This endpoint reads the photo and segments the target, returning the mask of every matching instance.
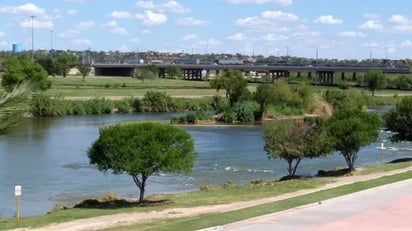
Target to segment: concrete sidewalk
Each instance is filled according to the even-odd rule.
[[[412,230],[412,179],[403,181],[374,188],[343,196],[310,205],[246,220],[222,226],[204,229],[210,231],[224,230],[249,231],[271,231],[275,230],[286,231],[290,231],[303,230],[307,231],[346,230],[371,230],[375,231],[402,230]]]

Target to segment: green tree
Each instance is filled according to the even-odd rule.
[[[358,153],[361,147],[368,145],[377,140],[382,123],[381,119],[378,115],[355,109],[342,109],[335,112],[328,121],[327,128],[329,136],[331,137],[334,144],[334,149],[342,154],[347,164],[349,172],[355,170],[355,162],[358,156]]]
[[[300,163],[303,158],[315,158],[329,154],[332,150],[332,144],[325,131],[319,123],[315,123],[315,121],[306,122],[300,121],[283,121],[281,122],[276,122],[272,124],[264,130],[263,135],[265,143],[264,149],[267,155],[271,159],[279,158],[285,160],[288,164],[288,176],[290,177],[294,176]]]
[[[77,61],[77,57],[76,56],[71,54],[66,53],[58,56],[56,60],[57,72],[58,73],[62,75],[64,77],[66,77],[70,69],[76,66]]]
[[[48,74],[50,76],[55,76],[58,72],[57,68],[56,63],[51,57],[47,56],[43,56],[36,59],[36,62],[39,63]]]
[[[275,98],[274,92],[273,85],[267,84],[261,84],[259,85],[258,85],[255,92],[254,93],[254,99],[259,105],[259,109],[256,116],[257,118],[261,118],[266,111],[269,104],[270,104],[274,102],[274,96]]]
[[[28,101],[30,93],[34,91],[37,87],[36,83],[32,81],[23,81],[22,83],[18,84],[9,92],[4,92],[0,93],[0,135],[4,135],[8,132],[10,128],[17,124],[19,120],[22,116],[28,109]]]
[[[89,65],[79,64],[77,67],[82,76],[82,80],[83,82],[85,81],[85,77],[88,76],[91,70],[91,67]]]
[[[386,86],[386,80],[385,76],[382,71],[372,70],[370,72],[369,70],[365,77],[365,84],[367,88],[371,91],[373,97],[375,95],[375,91],[377,90],[384,89]]]
[[[121,125],[116,125],[100,129],[100,136],[88,150],[88,156],[92,165],[96,165],[99,170],[105,172],[111,171],[112,173],[117,175],[125,173],[132,177],[140,192],[139,203],[143,203],[145,190],[146,182],[152,174],[161,172],[168,173],[186,173],[191,170],[195,157],[193,141],[188,133],[173,126],[157,123],[144,122],[144,123]]]
[[[384,115],[386,129],[392,131],[393,133],[391,137],[391,140],[396,142],[401,141],[412,141],[412,97],[406,97],[402,99],[400,103],[396,105],[396,108],[390,111]]]
[[[181,69],[175,66],[170,66],[166,68],[166,72],[169,78],[175,79],[173,78],[178,78],[182,75],[181,70]]]
[[[218,91],[224,89],[226,92],[226,96],[229,100],[230,107],[232,106],[237,102],[241,101],[245,97],[249,97],[250,93],[247,88],[247,80],[243,78],[242,73],[238,70],[234,70],[231,69],[223,71],[222,75],[210,81],[210,86]]]
[[[1,82],[2,86],[11,91],[17,85],[25,81],[31,81],[36,82],[39,88],[43,90],[49,89],[51,86],[51,81],[47,79],[48,77],[47,73],[40,64],[31,62],[31,60],[25,57],[16,58],[8,59],[3,65],[4,74],[3,73]]]
[[[143,84],[145,79],[153,79],[157,77],[159,72],[158,68],[155,66],[143,66],[145,67],[141,67],[135,68],[132,72],[132,77],[138,79],[142,81],[142,85]]]

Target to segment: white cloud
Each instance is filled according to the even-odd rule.
[[[181,13],[188,13],[192,11],[190,9],[185,7],[179,3],[178,2],[169,0],[161,4],[156,4],[152,1],[140,1],[135,4],[135,6],[139,9],[153,11],[162,12]]]
[[[5,36],[5,32],[1,32],[0,30],[0,38],[4,38]]]
[[[185,35],[182,40],[187,41],[191,40],[195,40],[198,39],[198,35],[194,34],[187,34],[189,35]]]
[[[75,24],[75,29],[78,30],[88,30],[94,27],[95,26],[95,22],[91,21],[84,21],[86,22],[81,22],[76,25]]]
[[[246,36],[242,33],[238,33],[231,35],[225,38],[232,41],[238,42],[246,40]]]
[[[289,6],[293,5],[293,0],[275,0],[275,4],[276,4],[280,6]]]
[[[0,8],[0,13],[5,14],[18,14],[29,15],[33,15],[37,16],[45,14],[45,10],[36,6],[37,5],[30,3],[28,3],[26,4],[14,7],[6,6]]]
[[[129,19],[131,18],[131,14],[129,12],[125,11],[114,11],[108,16],[114,19]]]
[[[168,1],[162,5],[163,10],[168,11],[166,12],[181,13],[187,13],[191,12],[191,10],[183,6],[177,2],[175,1]]]
[[[105,25],[109,27],[117,27],[117,21],[116,20],[112,20],[107,23]]]
[[[73,9],[69,9],[68,11],[67,9],[67,14],[73,16],[71,15],[76,15],[77,14],[77,10]]]
[[[334,16],[330,15],[323,15],[325,16],[321,16],[315,20],[313,21],[316,23],[331,25],[335,25],[342,24],[343,22],[343,20],[334,18]]]
[[[121,35],[128,35],[128,31],[124,28],[118,27],[120,28],[116,28],[112,30],[113,35],[114,34]]]
[[[275,4],[279,6],[289,6],[293,4],[293,0],[223,0],[223,2],[230,4],[250,4],[259,5],[271,3]]]
[[[359,26],[359,29],[366,30],[374,31],[378,31],[383,29],[383,25],[377,20],[369,20],[367,21],[363,24]]]
[[[203,26],[208,24],[207,21],[205,21],[193,18],[194,17],[185,17],[187,18],[180,19],[176,22],[180,25],[191,26]]]
[[[20,23],[20,27],[23,28],[27,29],[31,29],[32,27],[38,29],[50,29],[54,26],[52,21],[50,21],[38,20],[34,18],[33,21],[31,19],[25,20]]]
[[[360,47],[374,48],[378,47],[382,47],[382,45],[380,43],[372,41],[368,42],[367,42],[360,44]]]
[[[262,40],[266,42],[272,42],[276,41],[287,40],[289,37],[285,35],[279,34],[278,34],[271,33],[267,34],[261,37],[261,41]]]
[[[402,41],[400,44],[401,47],[406,47],[411,48],[412,46],[412,41],[410,40],[404,40],[406,41]]]
[[[296,15],[290,13],[286,13],[281,11],[266,11],[262,13],[261,14],[261,18],[273,21],[295,21],[299,20],[299,17]]]
[[[404,32],[412,32],[412,19],[402,15],[392,15],[388,22],[390,22],[396,25],[393,28],[394,30]]]
[[[342,31],[344,32],[339,32],[339,36],[342,37],[355,38],[366,37],[366,34],[362,33],[363,32],[349,31]]]
[[[152,11],[148,10],[143,13],[145,14],[136,14],[136,18],[140,20],[142,20],[142,24],[147,26],[151,26],[163,24],[166,22],[167,22],[168,17],[164,14],[158,13],[156,13]]]
[[[65,2],[75,3],[82,4],[87,2],[89,0],[62,0]]]

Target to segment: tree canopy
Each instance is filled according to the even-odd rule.
[[[246,79],[244,79],[242,73],[238,70],[234,70],[231,69],[223,71],[222,75],[210,81],[210,86],[218,91],[223,89],[226,90],[226,96],[229,100],[230,107],[231,106],[232,106],[237,102],[241,100],[243,96],[248,95],[250,94],[247,88],[247,84],[248,84]]]
[[[88,150],[88,156],[92,165],[96,165],[99,170],[105,172],[111,171],[114,174],[121,174],[125,173],[131,176],[140,191],[139,203],[143,203],[146,181],[152,174],[161,172],[168,173],[186,173],[191,170],[195,157],[193,141],[188,133],[173,126],[158,123],[144,122],[144,123],[121,125],[117,125],[101,128],[99,137]]]
[[[263,135],[265,142],[264,150],[270,159],[278,158],[286,160],[288,164],[288,171],[289,177],[294,176],[299,164],[303,158],[315,158],[329,154],[332,150],[332,144],[326,133],[320,124],[313,121],[283,121],[281,122],[276,122],[272,124],[264,130]]]
[[[396,142],[401,141],[412,141],[412,97],[404,97],[401,101],[395,108],[384,115],[386,129],[393,132],[393,135],[391,136],[391,140]]]
[[[85,81],[85,77],[88,76],[91,70],[91,66],[83,64],[79,64],[78,66],[77,64],[77,67],[82,76],[82,80],[83,82]]]
[[[168,76],[168,77],[173,79],[178,78],[182,75],[181,73],[181,69],[175,66],[170,66],[166,68],[166,72]]]
[[[51,81],[47,79],[48,75],[41,65],[37,63],[33,63],[31,60],[26,57],[19,57],[17,58],[12,58],[5,61],[3,65],[4,75],[3,73],[1,82],[2,86],[9,90],[13,90],[16,85],[20,84],[24,81],[29,81],[36,82],[39,88],[43,90],[49,89],[51,86]]]
[[[355,109],[342,109],[335,112],[329,120],[327,126],[328,134],[332,139],[334,145],[334,149],[342,154],[350,171],[355,170],[354,164],[358,156],[358,153],[361,147],[365,146],[377,140],[382,123],[381,119],[378,115]]]
[[[382,71],[372,70],[370,72],[369,70],[365,77],[365,84],[367,88],[371,91],[373,97],[375,95],[375,91],[377,90],[384,89],[386,85],[386,80],[385,76]]]
[[[132,72],[132,77],[138,79],[142,81],[142,85],[143,84],[145,79],[153,79],[157,77],[159,72],[158,68],[155,66],[143,66],[145,67],[141,67],[135,68]]]
[[[57,73],[61,74],[65,78],[71,68],[75,67],[77,63],[77,58],[75,55],[64,53],[66,54],[62,54],[57,57],[56,60]]]

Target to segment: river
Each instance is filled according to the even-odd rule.
[[[0,217],[12,217],[15,212],[15,206],[14,185],[22,185],[21,208],[21,216],[29,216],[45,214],[56,204],[70,204],[81,199],[102,195],[108,192],[113,192],[123,198],[138,198],[138,191],[130,176],[124,175],[117,176],[109,174],[103,174],[90,165],[86,152],[91,145],[98,137],[99,127],[122,121],[162,120],[167,121],[179,114],[112,114],[114,115],[81,116],[58,118],[28,118],[9,134],[0,140]],[[195,147],[198,157],[194,165],[192,173],[180,176],[163,174],[151,176],[148,181],[146,195],[155,194],[187,192],[197,190],[203,185],[221,185],[229,181],[238,184],[244,184],[257,179],[271,180],[286,175],[286,162],[279,160],[268,160],[263,148],[264,144],[261,134],[263,128],[259,125],[249,127],[186,127],[182,128],[191,134],[195,142]],[[407,142],[393,144],[387,140],[387,132],[381,132],[380,141],[363,148],[360,152],[356,167],[381,164],[380,142],[384,142],[387,148],[384,152],[385,161],[407,157],[412,157],[411,144]],[[307,175],[315,175],[319,169],[328,170],[346,166],[342,156],[335,154],[321,159],[303,160],[296,174]]]

